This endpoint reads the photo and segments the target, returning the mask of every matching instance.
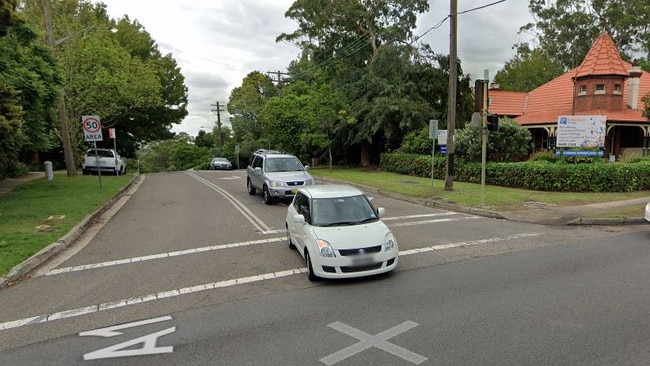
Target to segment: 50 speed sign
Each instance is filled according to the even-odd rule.
[[[82,116],[82,123],[85,139],[85,141],[103,141],[102,132],[102,128],[99,116]]]

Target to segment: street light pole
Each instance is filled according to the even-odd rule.
[[[76,167],[74,159],[74,153],[72,148],[71,139],[68,126],[67,113],[65,103],[65,99],[63,86],[60,87],[57,99],[57,106],[60,123],[60,132],[63,145],[67,174],[68,177],[72,177],[76,176]],[[43,5],[45,20],[47,41],[53,52],[54,52],[57,45],[64,41],[62,41],[57,43],[54,39],[52,18],[51,13],[50,0],[43,0]]]

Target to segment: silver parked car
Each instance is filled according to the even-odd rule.
[[[233,166],[231,162],[226,158],[220,157],[214,157],[210,163],[210,165],[209,169],[212,170],[232,170]]]
[[[247,190],[250,195],[255,195],[258,191],[262,193],[264,203],[270,205],[277,199],[292,199],[299,188],[305,186],[314,184],[314,178],[307,172],[308,166],[304,166],[297,157],[274,150],[259,150],[254,153],[250,164],[247,168]]]

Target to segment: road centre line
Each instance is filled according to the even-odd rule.
[[[57,268],[48,271],[44,276],[56,275],[94,269],[104,268],[113,266],[130,264],[152,260],[169,258],[200,253],[254,245],[269,244],[286,240],[286,236],[276,238],[264,239],[234,243],[210,246],[183,250],[129,258],[97,263],[69,267]],[[394,223],[387,226],[394,227],[411,226],[453,221],[458,219],[437,219],[411,222]],[[283,232],[286,230],[274,230],[269,233],[278,233]],[[470,216],[462,219],[475,219],[480,217]],[[415,215],[404,217],[416,217]],[[392,219],[399,219],[399,217]],[[423,216],[417,215],[419,217]]]
[[[306,267],[293,269],[216,282],[175,289],[111,302],[104,303],[48,314],[36,316],[0,323],[0,331],[17,328],[29,325],[45,323],[56,320],[70,318],[138,304],[216,289],[286,277],[298,274],[308,273]],[[542,233],[521,233],[507,236],[437,245],[404,251],[400,251],[399,257],[424,253],[432,251],[464,247],[537,236]]]
[[[263,221],[254,214],[241,202],[229,193],[220,187],[205,179],[199,176],[194,173],[186,171],[185,174],[203,183],[223,196],[247,219],[257,228],[259,232],[265,233],[271,230]]]

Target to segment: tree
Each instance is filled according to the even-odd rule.
[[[539,49],[530,49],[528,44],[522,44],[517,47],[517,52],[513,58],[505,63],[504,68],[497,72],[494,81],[499,84],[500,89],[509,91],[528,92],[548,82],[554,78],[563,74],[563,69],[559,66],[553,63],[550,58]]]
[[[48,48],[37,42],[37,35],[25,22],[16,9],[15,1],[2,2],[0,9],[0,86],[2,96],[0,102],[4,114],[0,135],[0,168],[0,178],[10,173],[18,173],[20,161],[25,160],[29,161],[31,154],[36,151],[49,148],[53,127],[50,111],[55,101],[57,86],[61,81],[56,71],[53,59]]]
[[[381,113],[382,107],[388,101],[393,102],[387,92],[380,98],[374,98],[380,90],[388,84],[388,80],[394,82],[398,77],[392,78],[391,71],[399,69],[394,75],[400,75],[403,70],[403,61],[396,68],[387,61],[382,65],[388,65],[388,71],[375,68],[374,74],[368,69],[379,60],[383,51],[388,49],[386,59],[403,56],[398,47],[392,49],[388,46],[396,46],[400,43],[406,44],[411,37],[416,25],[417,14],[424,12],[429,8],[426,0],[397,1],[393,0],[365,1],[353,0],[326,2],[303,0],[296,0],[284,15],[294,20],[300,25],[294,33],[283,33],[276,40],[297,42],[303,49],[305,54],[312,58],[318,69],[322,69],[332,80],[334,84],[342,88],[346,102],[351,105],[350,116],[360,122],[348,131],[347,142],[360,146],[360,160],[362,165],[369,165],[370,144],[384,145],[383,137],[389,140],[401,140],[401,134],[395,126],[396,121],[385,113]],[[387,132],[378,142],[379,130],[385,127]],[[410,118],[404,122],[407,126],[414,120]],[[422,108],[418,107],[413,115],[418,115]],[[378,121],[365,118],[382,117]],[[388,108],[384,112],[390,112],[393,108]]]
[[[14,136],[18,133],[23,112],[19,104],[17,92],[7,87],[0,73],[0,152],[3,152],[0,156],[0,180],[4,179],[8,175],[14,170],[14,163],[18,155],[18,149],[17,140]]]
[[[195,145],[199,147],[212,148],[216,145],[214,143],[213,134],[211,133],[207,133],[202,129],[198,131],[197,135],[194,139],[194,141]]]
[[[262,138],[262,129],[259,123],[259,113],[264,106],[267,100],[278,95],[278,91],[270,77],[258,71],[253,71],[246,76],[242,81],[242,85],[233,89],[230,95],[227,107],[228,112],[234,116],[232,123],[232,132],[235,143],[240,144],[240,148],[241,154],[248,156],[261,147],[268,147],[268,142]]]
[[[118,148],[123,156],[132,157],[139,146],[150,141],[169,138],[173,135],[170,130],[174,123],[180,123],[187,114],[187,88],[180,70],[171,55],[161,55],[154,41],[141,24],[126,17],[119,20],[109,19],[104,3],[95,3],[88,0],[61,0],[53,3],[52,11],[55,27],[55,39],[61,40],[56,49],[57,60],[61,63],[66,99],[66,107],[75,144],[79,150],[85,150],[80,123],[75,123],[82,115],[95,114],[101,116],[103,128],[114,128],[118,136]],[[39,29],[44,29],[42,0],[23,0],[21,12],[30,24]],[[107,139],[99,145],[112,143]],[[114,34],[109,29],[117,30]]]
[[[501,162],[513,162],[525,160],[532,151],[532,135],[528,129],[520,125],[515,121],[508,118],[502,118],[499,122],[498,130],[489,132],[486,153],[486,157],[488,161]],[[482,157],[482,129],[477,127],[472,124],[468,124],[463,129],[459,130],[456,136],[456,150],[459,158],[469,161],[481,161]]]
[[[593,42],[601,32],[606,31],[611,35],[618,48],[628,60],[634,58],[635,53],[640,53],[650,60],[650,3],[633,0],[558,0],[551,3],[545,0],[529,0],[529,9],[537,21],[524,25],[519,32],[533,32],[539,43],[538,48],[555,64],[561,67],[566,71],[579,65],[587,54]]]

